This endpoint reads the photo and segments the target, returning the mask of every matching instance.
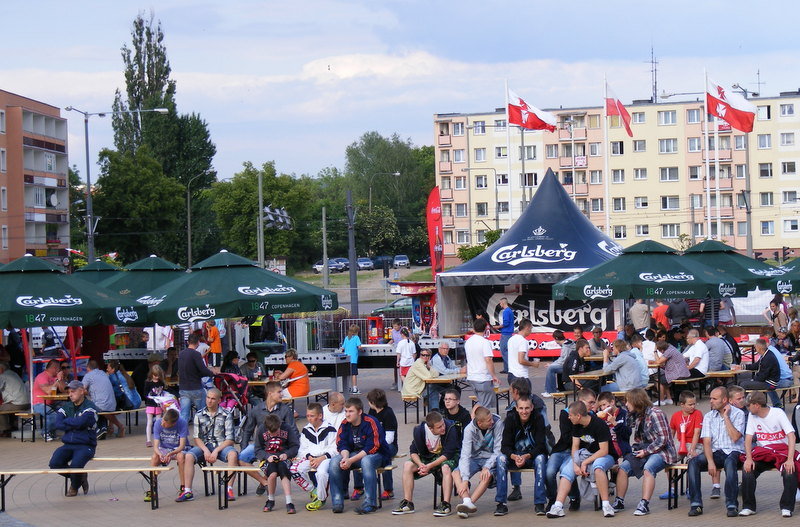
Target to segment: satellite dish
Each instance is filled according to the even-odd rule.
[[[52,193],[54,194],[51,194],[49,199],[51,206],[56,207],[59,205],[59,201],[56,193]]]

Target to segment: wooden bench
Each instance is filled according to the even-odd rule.
[[[99,417],[100,416],[118,415],[123,414],[125,417],[125,425],[128,429],[132,428],[131,419],[131,415],[135,415],[135,426],[139,425],[139,412],[145,409],[145,406],[141,406],[141,407],[129,410],[119,410],[104,412],[98,412]]]
[[[294,412],[295,408],[295,401],[301,399],[305,399],[308,406],[311,397],[314,397],[315,402],[320,402],[318,401],[323,400],[327,402],[330,389],[319,389],[309,392],[308,394],[300,396],[287,398],[282,399],[282,402],[287,404],[291,407]]]
[[[773,391],[779,394],[781,404],[785,406],[785,399],[786,395],[789,391],[794,390],[800,389],[800,384],[795,384],[789,387],[777,388],[772,390],[762,389],[749,389],[745,390],[746,395],[753,392],[759,392],[767,394],[768,392]]]
[[[170,466],[168,467],[113,467],[98,469],[89,468],[61,469],[50,469],[0,470],[0,512],[5,512],[6,506],[5,488],[13,477],[19,475],[29,475],[52,474],[58,475],[71,474],[88,474],[107,473],[136,472],[140,474],[145,480],[149,484],[151,496],[151,509],[155,510],[159,508],[158,493],[158,475],[162,472],[171,470],[175,467]],[[65,494],[68,487],[68,478],[65,478]]]
[[[615,398],[616,399],[622,399],[626,398],[627,392],[625,391],[613,391],[612,394]],[[650,390],[654,387],[654,383],[649,383],[643,388],[647,391]]]
[[[382,491],[382,474],[386,472],[392,471],[396,469],[398,465],[392,464],[384,467],[380,467],[376,470],[377,474],[377,483],[378,487],[377,492],[377,496],[378,508],[382,508],[382,497],[381,499]],[[395,459],[406,456],[408,454],[404,453],[393,456]],[[355,472],[361,472],[361,467],[357,468],[353,468],[352,471]],[[312,473],[316,472],[316,469],[310,469],[308,473]]]
[[[8,415],[13,414],[18,419],[19,423],[20,440],[24,443],[25,437],[25,426],[31,426],[31,442],[35,442],[36,432],[36,414],[30,411],[20,410],[4,411],[0,412],[0,415]]]
[[[684,482],[688,467],[688,463],[676,463],[672,464],[668,464],[665,469],[668,480],[668,511],[678,507],[678,496],[684,492]]]
[[[506,386],[507,387],[495,387],[494,389],[496,405],[497,414],[500,415],[500,399],[505,400],[508,404],[510,401],[510,388]],[[473,407],[477,402],[477,396],[472,395],[468,397],[472,402]]]
[[[402,399],[404,411],[404,424],[408,424],[407,412],[409,408],[414,408],[416,411],[416,423],[420,423],[420,409],[419,404],[422,400],[424,411],[426,408],[427,402],[423,396],[419,395],[420,396],[402,396]]]
[[[558,405],[563,404],[566,409],[569,404],[569,399],[570,391],[564,391],[562,392],[554,392],[550,394],[553,401],[553,421],[557,420]]]
[[[205,483],[205,476],[208,474],[212,475],[216,474],[217,480],[218,509],[223,510],[227,509],[229,505],[229,498],[227,492],[227,486],[228,482],[234,474],[240,477],[245,473],[260,472],[259,467],[247,466],[239,466],[233,467],[225,465],[223,466],[206,466],[202,467]],[[239,491],[239,496],[243,495]],[[206,495],[209,495],[207,490]]]

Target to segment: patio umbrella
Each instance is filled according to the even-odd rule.
[[[192,271],[149,293],[148,311],[151,320],[163,325],[198,321],[216,318],[239,317],[253,315],[333,310],[339,306],[336,293],[261,268],[253,261],[223,250],[192,267]]]
[[[117,293],[121,296],[140,303],[147,305],[149,297],[147,293],[164,285],[183,275],[181,266],[153,255],[143,259],[126,266],[124,271],[113,273],[106,273],[104,278],[99,285]]]
[[[120,271],[119,268],[97,259],[95,262],[90,263],[85,266],[75,270],[74,275],[85,281],[92,283],[97,283],[109,277],[111,273]]]
[[[716,240],[706,240],[684,251],[684,257],[709,266],[715,269],[735,275],[762,289],[772,288],[774,292],[777,280],[789,273],[788,269],[780,267],[775,267],[739,253],[734,248]],[[794,273],[795,279],[800,278],[800,274]]]
[[[742,295],[754,284],[722,269],[717,269],[680,256],[672,249],[655,241],[643,241],[623,250],[622,255],[553,285],[553,299],[638,298],[704,298],[708,296],[715,298]]]

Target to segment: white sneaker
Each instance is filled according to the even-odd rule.
[[[562,506],[558,505],[553,505],[549,511],[545,514],[549,518],[557,518],[564,517],[565,513]]]
[[[674,403],[672,399],[665,399],[661,401],[661,404],[662,406],[673,405]]]
[[[552,398],[552,397],[551,393],[547,392],[542,392],[541,395],[544,398]]]
[[[782,517],[787,518],[792,517],[792,511],[787,509],[782,509],[781,512]]]
[[[739,513],[739,516],[748,516],[755,515],[756,513],[756,511],[747,508],[743,508]]]
[[[795,501],[798,502],[800,502],[800,489],[798,489],[796,493]]]
[[[603,515],[605,517],[613,517],[615,516],[615,512],[613,508],[610,503],[608,504],[604,504],[602,505]]]

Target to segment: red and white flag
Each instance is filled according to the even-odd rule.
[[[725,121],[738,130],[746,133],[752,131],[757,108],[740,94],[733,91],[729,91],[707,78],[707,91],[706,96],[707,112]]]
[[[509,124],[515,124],[524,128],[534,130],[546,130],[554,132],[556,128],[557,120],[553,114],[541,110],[533,106],[528,104],[512,91],[508,89],[508,120]]]
[[[606,107],[606,114],[609,116],[619,116],[625,127],[627,133],[630,137],[634,137],[630,125],[631,119],[630,115],[620,100],[616,96],[606,83],[606,97],[605,101]]]

